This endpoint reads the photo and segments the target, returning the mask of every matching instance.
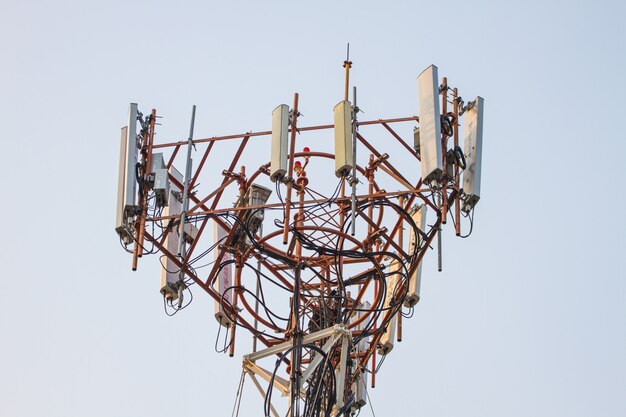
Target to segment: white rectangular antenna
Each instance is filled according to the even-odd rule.
[[[128,217],[126,213],[126,204],[125,200],[126,192],[126,177],[127,155],[127,127],[123,127],[121,130],[120,149],[118,179],[118,191],[116,213],[116,227],[115,229],[124,243],[129,245],[132,241],[132,233],[127,221]]]
[[[272,113],[272,138],[271,155],[270,178],[272,182],[279,181],[286,174],[287,170],[289,142],[288,130],[289,120],[289,107],[285,104],[281,104],[274,109]]]
[[[217,286],[216,290],[220,296],[223,296],[224,304],[225,305],[233,304],[232,296],[233,292],[232,289],[228,291],[226,290],[233,285],[233,263],[230,263],[221,268],[218,274],[216,281]],[[230,327],[232,323],[219,301],[215,301],[215,316],[219,324],[226,327]],[[215,222],[214,234],[215,238],[214,244],[222,243],[228,235],[228,233],[222,226]],[[234,258],[231,253],[225,252],[221,262],[230,261]],[[214,251],[214,256],[216,260],[220,252],[219,247],[216,247]]]
[[[482,97],[476,97],[473,105],[466,111],[465,118],[464,134],[465,138],[464,145],[464,150],[466,162],[466,168],[463,173],[463,190],[465,194],[463,201],[462,210],[468,213],[476,204],[480,198],[481,161],[482,157],[483,116],[483,109],[484,101]]]
[[[161,280],[161,287],[160,291],[166,299],[173,300],[178,299],[178,293],[176,288],[176,284],[180,277],[180,268],[170,259],[166,257],[162,259]],[[169,188],[169,205],[164,207],[162,216],[179,216],[182,210],[181,190],[172,182]],[[177,254],[180,237],[179,231],[179,227],[172,227],[167,235],[164,244],[165,248],[172,254]],[[169,172],[175,179],[181,183],[184,181],[181,173],[172,166]],[[175,221],[179,220],[176,217]]]
[[[426,183],[440,178],[443,171],[440,108],[439,95],[438,71],[436,66],[432,65],[427,68],[417,77],[418,91],[419,138],[420,144],[419,143],[421,161],[422,179]]]
[[[366,352],[369,342],[371,336],[367,336],[360,339],[359,343],[357,344],[357,348],[359,352]],[[367,313],[370,309],[371,305],[370,301],[366,301],[362,303],[360,309],[364,311],[358,311],[357,318],[359,319]],[[369,319],[369,318],[362,322],[356,326],[357,330],[362,330],[366,327],[365,325]]]
[[[159,208],[168,205],[169,200],[170,188],[169,173],[162,153],[153,153],[151,165],[151,176],[153,177],[153,181],[152,185],[155,192],[155,203]]]
[[[136,166],[138,154],[137,139],[137,128],[138,112],[136,103],[131,103],[129,107],[128,122],[126,134],[126,155],[125,178],[125,191],[124,198],[126,210],[130,210],[134,209],[136,196]]]
[[[334,129],[335,151],[335,172],[337,177],[345,176],[349,174],[353,165],[352,132],[352,107],[349,101],[345,100],[338,103],[333,109],[334,115]]]
[[[401,264],[394,259],[389,266],[389,274],[387,277],[386,288],[386,292],[384,304],[384,308],[386,309],[383,314],[383,317],[389,313],[393,296],[400,278]],[[378,350],[379,354],[384,355],[388,354],[393,349],[397,324],[397,311],[388,323],[385,331],[379,340],[379,346]]]
[[[413,134],[414,132],[414,149],[419,156],[420,154],[420,134],[419,127],[414,127]]]
[[[415,270],[409,277],[408,293],[404,303],[405,307],[411,307],[418,303],[420,299],[421,273],[422,271],[422,262],[420,261]],[[418,228],[423,232],[425,231],[427,209],[425,205],[421,205],[414,210],[411,214],[412,219]],[[411,228],[410,233],[409,254],[414,254],[423,238],[418,234],[416,235],[415,231]]]
[[[151,167],[151,171],[149,172],[153,173],[158,169],[164,169],[168,167],[166,166],[164,158],[163,153],[154,153],[152,154]]]
[[[138,152],[136,137],[138,113],[136,103],[131,103],[129,107],[128,120],[128,125],[122,129],[122,133],[120,145],[120,156],[118,176],[118,197],[116,219],[116,231],[124,243],[128,244],[132,242],[132,233],[131,228],[132,218],[134,214],[136,193],[136,167]]]

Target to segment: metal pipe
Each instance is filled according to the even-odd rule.
[[[179,237],[178,255],[184,259],[184,255],[183,251],[184,247],[184,228],[186,213],[189,204],[188,197],[192,165],[191,156],[191,152],[193,144],[193,136],[195,120],[196,106],[193,104],[192,110],[192,114],[189,133],[187,154],[185,176],[185,181],[183,185],[183,196],[182,209],[180,219],[180,230]],[[181,269],[181,280],[184,272]]]
[[[368,201],[369,205],[368,206],[368,217],[371,218],[373,217],[373,204],[370,204],[373,202],[374,180],[374,170],[373,166],[374,162],[374,155],[370,153],[369,163],[369,167],[367,172],[368,186],[368,196],[369,194]],[[368,226],[368,236],[372,235],[373,228],[369,223]]]
[[[376,350],[375,348],[372,352],[371,356],[372,362],[372,368],[371,372],[372,376],[371,381],[371,388],[375,388],[376,384]],[[373,328],[375,331],[376,327],[374,324]],[[363,361],[366,362],[367,360]]]
[[[346,369],[347,367],[348,345],[348,338],[343,334],[341,349],[339,366],[339,370],[337,378],[336,400],[336,404],[338,408],[342,408],[344,406],[345,392]]]
[[[260,290],[259,285],[260,279],[258,276],[257,279],[255,293],[255,303],[254,312],[255,310],[254,327],[255,333],[253,336],[253,342],[252,351],[255,352],[257,351],[257,336],[256,331],[258,331],[258,321],[259,299],[259,292]],[[262,265],[261,258],[257,259],[257,270],[260,275]],[[259,228],[259,236],[262,237],[263,235],[263,225],[261,224]]]
[[[294,276],[295,280],[292,301],[292,327],[293,331],[292,336],[292,348],[291,354],[292,360],[291,364],[290,387],[290,413],[291,417],[295,417],[299,415],[299,408],[298,403],[299,397],[300,385],[302,346],[302,333],[299,325],[300,315],[299,317],[300,297],[300,283],[301,275],[300,266],[296,265]]]
[[[292,111],[292,118],[291,135],[289,155],[287,191],[287,194],[285,202],[285,214],[283,234],[283,244],[287,244],[288,240],[289,225],[290,219],[291,199],[293,175],[295,144],[297,128],[298,108],[298,101],[299,97],[298,93],[294,93],[294,107]]]
[[[397,314],[397,341],[400,342],[402,341],[402,308],[401,306]],[[398,245],[403,249],[403,222],[401,217],[400,223],[396,228],[398,235],[397,237],[398,241]],[[404,208],[405,199],[406,198],[402,195],[398,197],[398,205]],[[408,286],[408,280],[407,283]]]
[[[138,258],[142,256],[145,227],[145,222],[147,214],[147,188],[141,187],[142,192],[139,194],[138,205],[141,209],[138,217],[135,223],[136,232],[136,236],[134,244],[133,255],[131,268],[133,271],[137,271]],[[156,110],[152,108],[149,130],[146,138],[145,134],[142,136],[143,140],[141,153],[142,157],[142,163],[141,165],[143,168],[140,173],[143,181],[147,177],[146,173],[150,168],[152,151],[153,147],[152,144],[154,136],[154,130],[156,114]]]
[[[446,184],[448,180],[447,176],[447,144],[448,136],[444,132],[442,135],[442,160],[444,172],[444,177],[441,182],[442,200],[440,204],[441,211],[442,215],[442,224],[446,224],[447,218],[448,205],[447,198],[447,191]],[[443,77],[442,82],[443,87],[442,96],[442,113],[444,117],[447,117],[447,93],[448,89],[447,84],[447,77]]]
[[[456,236],[461,236],[461,224],[460,207],[461,203],[460,198],[460,191],[461,185],[460,181],[459,166],[457,162],[455,165],[455,177],[454,179],[457,193],[455,199],[455,216],[456,220],[455,225],[455,232]],[[453,99],[455,125],[454,134],[454,144],[455,150],[459,145],[458,129],[459,123],[458,124],[459,113],[458,89],[454,87],[453,92],[454,101]]]
[[[251,137],[270,136],[273,131],[260,131],[258,132],[249,132],[237,134],[204,138],[194,140],[194,144],[199,144],[209,142],[228,140],[239,139],[246,137],[246,136]],[[359,122],[359,126],[372,125],[386,123],[394,123],[419,121],[419,117],[415,116],[387,119],[382,119]],[[298,132],[313,131],[318,130],[333,129],[335,125],[329,124],[331,125],[322,125],[310,126],[298,128]],[[155,145],[154,148],[177,147],[186,144],[186,141],[175,141],[177,142],[172,142]]]
[[[442,270],[442,239],[441,224],[438,225],[437,234],[438,262],[438,271],[441,272]],[[441,207],[441,196],[439,196],[438,201],[438,202]],[[442,219],[440,217],[440,223]]]
[[[237,327],[236,322],[238,318],[238,310],[237,305],[239,293],[240,292],[239,288],[241,285],[241,275],[243,267],[241,259],[237,259],[235,263],[235,288],[233,296],[233,306],[234,310],[232,327],[231,334],[231,339],[229,347],[229,356],[232,357],[234,356],[235,344],[236,329]]]
[[[352,63],[349,59],[349,42],[347,45],[347,54],[346,59],[344,62],[343,66],[345,69],[345,75],[344,96],[344,100],[348,101],[349,95],[348,97],[349,91],[349,74]]]
[[[353,110],[352,133],[352,150],[353,154],[352,167],[352,174],[351,183],[352,187],[351,202],[351,235],[354,236],[355,234],[356,206],[356,183],[357,185],[356,170],[357,164],[356,159],[357,145],[356,132],[358,127],[357,120],[358,107],[357,106],[357,90],[356,85],[353,89]]]
[[[156,123],[156,110],[152,108],[147,141],[146,165],[144,168],[143,176],[145,181],[151,172],[152,155],[152,151],[154,139],[154,131]],[[144,184],[142,197],[143,201],[143,208],[141,213],[140,226],[138,241],[138,245],[141,251],[144,241],[145,224],[147,213],[147,204],[148,190]],[[142,252],[138,252],[138,257],[142,256]]]

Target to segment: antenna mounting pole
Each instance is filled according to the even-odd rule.
[[[345,79],[344,96],[344,100],[348,101],[349,97],[349,74],[352,63],[349,59],[349,42],[347,45],[347,52],[346,59],[343,64],[343,66],[345,69]]]
[[[191,149],[193,145],[193,138],[195,119],[196,106],[193,104],[192,110],[192,114],[190,126],[190,130],[188,140],[188,144],[186,164],[185,177],[183,187],[183,195],[182,208],[179,228],[180,226],[179,238],[178,255],[184,260],[185,256],[184,249],[184,225],[186,221],[186,213],[188,209],[189,199],[188,201],[189,186],[191,175]],[[184,273],[181,267],[181,282]]]
[[[352,166],[352,173],[351,184],[352,188],[351,199],[351,235],[355,236],[356,198],[356,186],[358,182],[356,175],[357,170],[356,153],[356,145],[357,137],[356,139],[358,125],[357,120],[358,107],[357,106],[357,89],[355,85],[353,88],[353,106],[352,141],[352,151],[353,155]]]

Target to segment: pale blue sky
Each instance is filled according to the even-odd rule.
[[[486,109],[482,194],[471,239],[445,238],[444,271],[437,274],[433,252],[424,265],[422,297],[413,319],[405,324],[405,338],[385,363],[370,394],[377,416],[626,416],[626,280],[622,181],[626,140],[621,124],[626,106],[625,5],[622,1],[276,2],[3,1],[0,16],[0,127],[5,185],[0,213],[3,219],[0,332],[0,417],[94,417],[229,416],[240,372],[240,353],[233,359],[213,352],[216,327],[209,298],[197,291],[194,306],[172,319],[164,316],[158,288],[158,260],[147,258],[134,274],[113,230],[119,137],[129,102],[136,100],[145,111],[155,106],[164,117],[158,140],[186,138],[190,105],[198,105],[197,132],[200,137],[270,128],[269,112],[298,91],[306,125],[326,123],[341,93],[345,42],[351,42],[354,81],[367,118],[416,115],[415,75],[433,63],[468,97],[483,95]],[[247,385],[241,416],[261,416],[259,395]]]

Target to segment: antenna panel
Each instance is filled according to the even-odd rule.
[[[132,241],[132,235],[127,223],[126,206],[125,195],[126,197],[126,177],[127,155],[127,126],[121,129],[120,150],[118,176],[118,191],[116,213],[116,225],[115,229],[125,244],[130,244]]]
[[[337,177],[342,177],[348,175],[352,169],[353,163],[352,134],[352,107],[350,101],[344,100],[337,104],[333,109],[334,115],[334,128],[335,150],[335,173]]]
[[[401,264],[394,259],[389,266],[390,272],[387,277],[386,288],[386,292],[384,306],[385,309],[389,309],[392,305],[393,297],[396,290],[400,275]],[[396,332],[397,320],[397,311],[389,322],[385,331],[381,337],[379,343],[380,345],[378,349],[379,354],[384,355],[388,354],[393,349]],[[391,310],[385,310],[385,315]]]
[[[404,303],[405,307],[411,307],[418,303],[420,299],[421,273],[422,271],[422,261],[420,261],[415,270],[409,277],[408,293]],[[423,232],[425,231],[427,210],[425,205],[420,205],[411,215],[413,220],[419,229]],[[410,233],[409,254],[417,253],[416,252],[422,237],[415,235],[415,231],[411,229]]]
[[[465,194],[462,208],[464,212],[469,212],[476,204],[480,198],[480,189],[482,150],[483,122],[483,109],[484,101],[482,97],[476,97],[474,104],[471,108],[467,110],[465,117],[465,124],[464,133],[465,137],[464,146],[464,151],[466,155],[466,168],[463,174],[463,190]]]
[[[179,272],[180,268],[169,257],[165,257],[162,263],[160,289],[165,298],[172,300],[178,298],[178,293],[176,288],[176,284],[179,279]],[[182,209],[182,203],[179,199],[183,192],[172,182],[169,191],[169,205],[163,208],[163,216],[180,216]],[[172,254],[177,254],[180,236],[179,231],[179,227],[171,227],[166,237],[164,244],[165,248]],[[172,166],[169,172],[175,179],[181,183],[184,181],[181,173]]]
[[[440,178],[443,170],[442,153],[441,128],[439,96],[438,71],[436,66],[432,65],[427,68],[417,77],[418,91],[418,96],[419,134],[422,177],[424,182],[429,182]]]
[[[132,241],[131,221],[134,214],[136,189],[136,167],[138,152],[136,137],[138,112],[136,103],[131,103],[129,107],[128,120],[128,125],[121,130],[120,153],[118,176],[118,194],[116,216],[116,225],[115,229],[124,243],[129,245]]]
[[[289,107],[285,104],[281,104],[274,109],[272,113],[272,136],[271,155],[270,178],[272,182],[278,181],[287,173],[288,147],[289,139],[288,135],[289,113]]]
[[[137,134],[137,124],[138,112],[136,103],[131,103],[129,107],[128,120],[126,135],[126,157],[124,191],[124,200],[125,210],[133,210],[135,206],[136,192],[136,166],[138,154],[137,142],[136,138]]]
[[[228,305],[232,304],[232,289],[227,291],[233,284],[233,263],[228,263],[222,267],[218,274],[216,281],[217,286],[216,291],[222,296],[224,305]],[[219,324],[226,327],[230,327],[232,323],[222,307],[222,303],[218,301],[215,301],[215,316]],[[215,223],[214,233],[215,239],[215,243],[221,242],[227,238],[229,232],[220,225],[221,224]],[[224,263],[233,259],[233,255],[229,252],[224,252],[221,262]],[[217,261],[220,253],[219,244],[215,249],[214,256]]]
[[[170,186],[169,175],[162,153],[156,153],[152,154],[151,173],[153,177],[153,188],[155,192],[155,202],[158,207],[162,207],[168,205],[170,191],[169,193]]]
[[[419,156],[420,153],[420,132],[419,127],[414,127],[413,134],[414,132],[414,149]]]

